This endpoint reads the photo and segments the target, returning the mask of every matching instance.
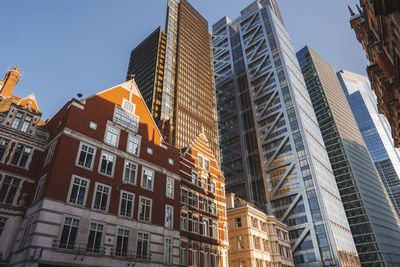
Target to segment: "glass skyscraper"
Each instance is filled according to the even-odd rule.
[[[288,33],[284,25],[276,1],[256,1],[243,10],[238,18],[233,21],[225,17],[213,25],[213,38],[214,60],[222,162],[222,167],[226,180],[226,191],[232,192],[262,208],[268,213],[272,213],[283,222],[289,226],[292,250],[296,266],[359,266],[359,261],[338,189],[308,92]]]
[[[397,212],[400,217],[400,150],[394,147],[393,140],[391,136],[391,129],[386,117],[378,112],[376,95],[371,89],[369,81],[367,77],[347,71],[343,70],[337,73],[341,84],[361,133],[372,159],[375,163],[376,167]]]
[[[362,266],[377,266],[381,267],[390,266],[390,263],[400,264],[400,235],[399,220],[383,184],[380,179],[359,131],[357,125],[335,72],[331,65],[309,47],[304,47],[297,54],[311,100],[313,105],[336,180]]]

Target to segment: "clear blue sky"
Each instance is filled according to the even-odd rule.
[[[35,92],[44,119],[52,116],[69,100],[79,92],[87,96],[121,83],[125,80],[130,51],[158,26],[165,24],[166,0],[70,0],[66,1],[44,0],[14,0],[1,2],[0,29],[0,73],[1,79],[9,67],[19,66],[24,74],[14,92],[21,97]],[[348,4],[355,5],[359,0],[278,0],[283,18],[292,38],[296,51],[308,44],[337,69],[345,69],[364,74],[367,62],[365,55],[349,24]],[[188,0],[208,20],[210,26],[224,16],[235,19],[252,0]]]

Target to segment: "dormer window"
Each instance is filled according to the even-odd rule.
[[[23,123],[21,129],[21,131],[26,132],[28,131],[30,125],[32,120],[32,116],[28,115],[26,115]]]
[[[23,113],[18,111],[17,114],[16,114],[11,126],[11,128],[18,129],[19,126],[23,116]]]
[[[33,119],[34,118],[30,115],[26,114],[23,112],[17,111],[13,121],[12,120],[11,128],[15,129],[19,129],[23,132],[28,132],[29,129]]]
[[[203,156],[199,155],[198,158],[198,166],[203,169],[207,171],[209,171],[209,160],[205,159]]]

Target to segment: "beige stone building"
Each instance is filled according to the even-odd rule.
[[[285,267],[294,266],[287,226],[276,219],[275,217],[266,215],[265,213],[246,201],[237,197],[232,192],[226,196],[227,202],[228,229],[230,246],[228,255],[230,267]]]

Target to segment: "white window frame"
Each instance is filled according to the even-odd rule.
[[[141,142],[141,136],[129,134],[128,136],[126,148],[127,153],[137,156],[141,155],[140,154]],[[138,144],[137,153],[135,153],[129,149],[129,139],[132,138],[133,138],[138,140]]]
[[[173,258],[173,238],[171,237],[165,237],[164,248],[164,263],[168,264],[172,264]],[[169,251],[167,251],[167,247],[169,241],[170,247]]]
[[[109,145],[113,147],[118,147],[119,143],[120,135],[120,130],[119,128],[112,125],[110,124],[112,123],[108,123],[106,126],[104,137],[104,143]],[[112,139],[114,138],[109,139],[108,136],[109,133],[112,135],[116,135],[115,145],[114,143],[112,143]],[[113,131],[110,131],[109,131],[109,127],[112,130]],[[113,132],[115,129],[116,133]]]
[[[137,233],[136,244],[136,248],[137,248],[139,239],[139,235],[140,233],[142,234],[146,234],[148,238],[147,239],[147,255],[142,255],[140,256],[145,256],[147,260],[147,256],[149,256],[150,252],[150,246],[151,234],[148,232],[142,231],[138,231]],[[140,260],[144,258],[138,258]],[[137,251],[137,249],[135,250]]]
[[[67,200],[66,202],[70,204],[82,206],[86,206],[86,203],[89,189],[90,185],[90,180],[76,175],[72,175],[72,177],[70,183],[69,191],[67,196]],[[74,184],[74,180],[75,178],[82,179],[80,180],[84,180],[87,182],[87,186],[86,187],[84,199],[82,204],[75,203],[70,201],[71,193],[72,193],[72,189]]]
[[[31,203],[36,204],[40,198],[42,194],[43,189],[47,174],[46,174],[42,176],[39,180],[38,184],[33,201],[33,202]]]
[[[188,231],[188,213],[183,211],[181,211],[180,216],[180,230]],[[185,216],[182,216],[183,215]]]
[[[169,198],[174,199],[174,184],[175,180],[173,178],[169,177],[167,177],[166,184],[166,196]],[[170,196],[169,191],[169,185],[171,185],[172,189],[172,193]]]
[[[0,182],[0,189],[2,188],[5,181],[6,177],[10,177],[12,179],[11,182],[15,179],[19,180],[19,183],[17,188],[12,202],[11,205],[16,205],[17,203],[18,198],[20,193],[21,187],[22,189],[22,185],[24,182],[24,180],[18,177],[13,176],[4,174],[1,181]],[[7,197],[9,195],[11,187],[9,185],[9,187],[6,194],[5,198],[2,203],[6,203]]]
[[[44,166],[46,166],[50,164],[53,158],[55,151],[56,146],[57,144],[57,140],[53,142],[49,147],[45,162]]]
[[[101,212],[108,212],[109,209],[109,205],[111,197],[112,191],[112,187],[108,185],[102,183],[96,182],[93,191],[92,204],[91,206],[93,210]],[[95,208],[94,206],[96,198],[97,188],[98,185],[100,185],[109,189],[109,192],[107,197],[106,210],[102,210],[99,206],[99,208]]]
[[[172,230],[173,226],[174,211],[174,207],[170,205],[165,205],[165,224],[164,224],[166,228],[171,228]],[[168,214],[169,215],[168,211],[169,209],[172,213],[170,215],[170,220],[169,222],[169,218]]]
[[[138,169],[138,164],[128,160],[125,160],[124,164],[123,177],[123,182],[126,183],[133,185],[135,185],[135,187],[137,183]],[[125,180],[126,172],[126,167],[127,163],[129,163],[136,166],[136,170],[134,180],[133,184],[131,181]]]
[[[34,148],[28,145],[22,144],[24,143],[20,143],[16,142],[14,147],[13,152],[8,161],[9,165],[15,166],[24,169],[28,169],[33,156],[34,150]],[[19,157],[17,164],[13,164],[12,162],[15,154],[17,151],[18,145],[22,145],[23,146],[21,154]],[[26,148],[30,149],[29,155],[24,166],[20,166],[20,162],[22,157],[25,152],[25,149],[28,149]]]
[[[7,146],[6,144],[4,152],[3,154],[1,158],[0,157],[0,162],[3,163],[5,162],[5,160],[7,157],[9,153],[9,150],[11,146],[9,145],[13,142],[11,140],[3,137],[0,137],[0,142],[7,142]]]
[[[65,220],[67,217],[78,220],[79,222],[78,230],[77,233],[74,245],[76,244],[80,235],[80,234],[82,219],[81,217],[71,215],[67,214],[64,214],[59,232],[58,238],[59,242],[60,242],[61,242],[61,238],[62,236],[65,223]],[[58,244],[58,248],[60,248],[60,243]],[[61,248],[62,249],[66,249],[70,250],[67,248]],[[70,234],[68,237],[68,241],[70,236]]]
[[[121,255],[123,253],[120,253],[120,255],[117,255],[117,245],[119,233],[117,232],[120,230],[124,231],[128,231],[128,237],[127,235],[128,240],[127,245],[126,251],[127,249],[127,254],[129,254],[129,251],[131,239],[131,232],[130,228],[119,226],[117,226],[116,231],[115,239],[114,254],[115,256],[125,256],[127,255]],[[121,236],[124,237],[126,237],[125,234]]]
[[[133,218],[134,209],[135,199],[135,194],[127,191],[121,190],[120,193],[120,199],[118,212],[118,216],[129,218]],[[123,193],[127,194],[132,196],[132,203],[131,212],[131,216],[122,215],[121,213],[121,209],[123,197]]]
[[[150,198],[145,197],[143,196],[139,196],[138,209],[138,221],[151,223],[152,219],[152,204],[153,200]],[[141,203],[142,199],[149,200],[150,200],[149,218],[148,220],[144,220],[140,219],[140,217]]]
[[[156,173],[155,170],[148,168],[143,166],[142,168],[141,181],[141,188],[145,189],[149,191],[153,191],[154,190],[155,176]],[[146,184],[144,184],[144,177],[145,171],[151,171],[153,174],[152,179],[151,188],[148,188]]]
[[[97,149],[95,146],[87,144],[88,143],[81,142],[79,147],[77,157],[75,162],[75,166],[89,170],[93,170],[94,163],[96,155]],[[89,149],[89,147],[95,150],[93,152],[93,157],[90,165],[92,166],[88,167],[85,166],[79,164],[79,160],[83,145],[87,146]],[[85,158],[86,160],[86,157]]]
[[[89,242],[89,240],[91,229],[91,224],[94,223],[98,225],[102,225],[103,226],[101,240],[99,248],[99,252],[96,252],[92,251],[88,253],[99,254],[101,254],[102,253],[101,248],[104,247],[104,243],[106,232],[106,227],[105,223],[94,220],[92,220],[89,222],[88,229],[86,245],[88,246]],[[97,238],[93,239],[96,240],[96,239]],[[96,232],[98,232],[97,230]]]
[[[105,176],[113,178],[115,169],[116,161],[117,158],[116,155],[105,150],[102,150],[100,156],[99,160],[98,173]],[[113,158],[113,164],[111,172],[111,174],[109,174],[101,172],[101,167],[103,158],[103,154],[106,154],[108,156],[112,156]]]
[[[89,128],[95,130],[97,130],[97,123],[92,121],[90,121],[89,124]]]

